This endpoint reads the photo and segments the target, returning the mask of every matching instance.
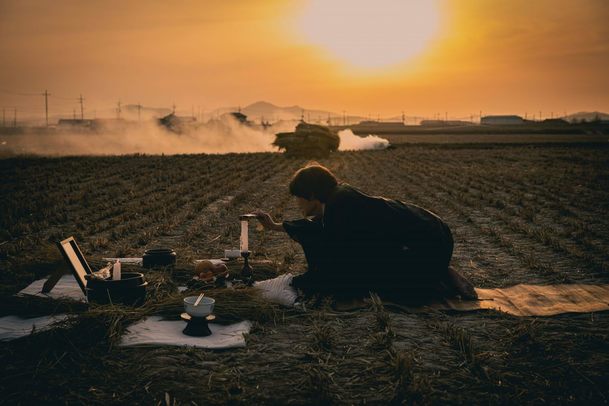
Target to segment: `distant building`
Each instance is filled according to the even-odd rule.
[[[159,119],[158,118],[158,123],[162,126],[166,128],[171,131],[179,134],[187,131],[191,129],[195,126],[196,122],[196,118],[191,116],[178,116],[172,113]]]
[[[391,122],[369,121],[362,121],[356,125],[338,126],[334,127],[348,128],[355,132],[369,132],[377,134],[382,133],[389,133],[402,131],[405,127],[404,123],[400,122]]]
[[[458,120],[422,120],[420,123],[421,126],[428,127],[433,127],[462,126],[471,125],[472,123],[470,122]]]
[[[569,124],[566,120],[559,118],[555,118],[557,119],[544,119],[542,123],[546,125],[569,125]]]
[[[137,122],[130,122],[121,118],[99,118],[92,120],[91,129],[98,132],[105,132],[122,131],[128,129],[130,126],[137,125]]]
[[[247,124],[247,116],[239,111],[237,112],[231,112],[230,115],[242,124]]]
[[[488,125],[524,125],[525,121],[522,117],[515,115],[492,115],[490,116],[483,116],[481,119],[481,124]]]
[[[59,119],[58,124],[58,128],[63,129],[70,129],[70,130],[82,128],[88,129],[92,128],[93,124],[93,120],[87,119]]]

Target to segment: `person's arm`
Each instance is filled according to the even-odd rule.
[[[275,231],[281,231],[285,232],[285,230],[282,223],[278,223],[274,221],[274,220],[270,214],[261,210],[258,210],[253,213],[256,214],[258,220],[265,229]]]

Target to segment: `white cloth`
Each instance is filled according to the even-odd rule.
[[[244,334],[249,333],[252,324],[248,321],[244,321],[226,326],[215,324],[209,324],[212,335],[205,337],[194,337],[185,335],[182,331],[186,326],[186,322],[181,320],[177,321],[168,321],[156,316],[152,316],[128,327],[126,332],[121,338],[120,346],[163,345],[184,346],[188,346],[211,349],[219,349],[245,347],[245,339]]]
[[[210,262],[214,265],[223,264],[225,263],[225,261],[221,259],[199,259],[193,261],[195,265],[201,262],[206,261]]]
[[[271,302],[290,307],[294,306],[297,298],[297,292],[290,284],[293,278],[291,272],[272,279],[256,282],[253,287],[260,291],[263,298]]]
[[[0,318],[0,341],[8,341],[25,336],[29,335],[34,332],[38,332],[52,328],[52,324],[66,319],[68,316],[64,314],[52,316],[44,316],[33,318],[29,318],[25,319],[17,316],[5,316]]]
[[[107,258],[102,258],[102,260],[114,263],[117,260],[124,264],[142,265],[143,263],[143,258],[141,257],[132,257],[118,258],[111,257]]]
[[[28,286],[17,293],[17,296],[34,296],[55,299],[70,299],[78,301],[85,302],[86,298],[73,275],[69,274],[67,275],[63,275],[58,282],[49,293],[42,293],[42,288],[47,279],[42,279],[34,281]]]

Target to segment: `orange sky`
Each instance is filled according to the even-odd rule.
[[[449,0],[422,0],[434,4],[435,20],[403,15],[404,29],[413,29],[415,23],[438,25],[422,50],[388,66],[363,69],[311,40],[305,31],[322,36],[320,41],[351,32],[379,42],[377,48],[396,40],[408,47],[413,32],[390,31],[391,37],[381,38],[384,18],[395,26],[397,5],[419,0],[389,0],[361,1],[351,10],[346,10],[345,0],[324,0],[324,15],[312,15],[303,29],[303,15],[315,11],[311,1],[261,0],[237,0],[225,1],[185,0],[179,2],[120,0],[0,0],[0,107],[18,106],[24,116],[43,113],[42,97],[14,95],[10,93],[34,93],[50,89],[51,114],[72,112],[77,106],[72,99],[83,93],[88,111],[109,109],[118,101],[155,106],[170,106],[174,102],[186,112],[199,105],[204,111],[227,105],[245,105],[262,99],[278,105],[295,105],[354,114],[430,116],[447,111],[450,117],[463,117],[479,113],[551,114],[589,110],[609,111],[609,24],[609,3],[605,0]]]

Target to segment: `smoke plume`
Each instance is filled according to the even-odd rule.
[[[242,125],[232,118],[227,116],[207,123],[179,134],[168,130],[152,121],[135,124],[109,122],[97,131],[58,131],[46,134],[31,133],[0,137],[6,144],[0,146],[4,153],[58,156],[71,155],[115,155],[139,153],[152,154],[174,154],[264,152],[270,152],[278,150],[270,144],[274,141],[274,131]]]
[[[277,148],[271,145],[275,138],[274,133],[294,131],[297,121],[284,121],[265,129],[260,126],[249,126],[241,124],[229,115],[189,129],[180,134],[172,132],[152,121],[138,123],[109,121],[96,131],[65,131],[59,130],[47,133],[28,132],[17,135],[0,136],[0,155],[29,154],[52,156],[83,155],[116,155],[140,153],[149,154],[243,153],[252,152],[276,152]],[[339,150],[385,149],[389,142],[376,136],[358,137],[348,130],[338,132],[341,139]]]
[[[350,150],[377,150],[386,149],[389,145],[389,141],[374,135],[369,135],[365,137],[361,137],[354,134],[350,129],[339,131],[340,143],[339,150],[345,151]]]

